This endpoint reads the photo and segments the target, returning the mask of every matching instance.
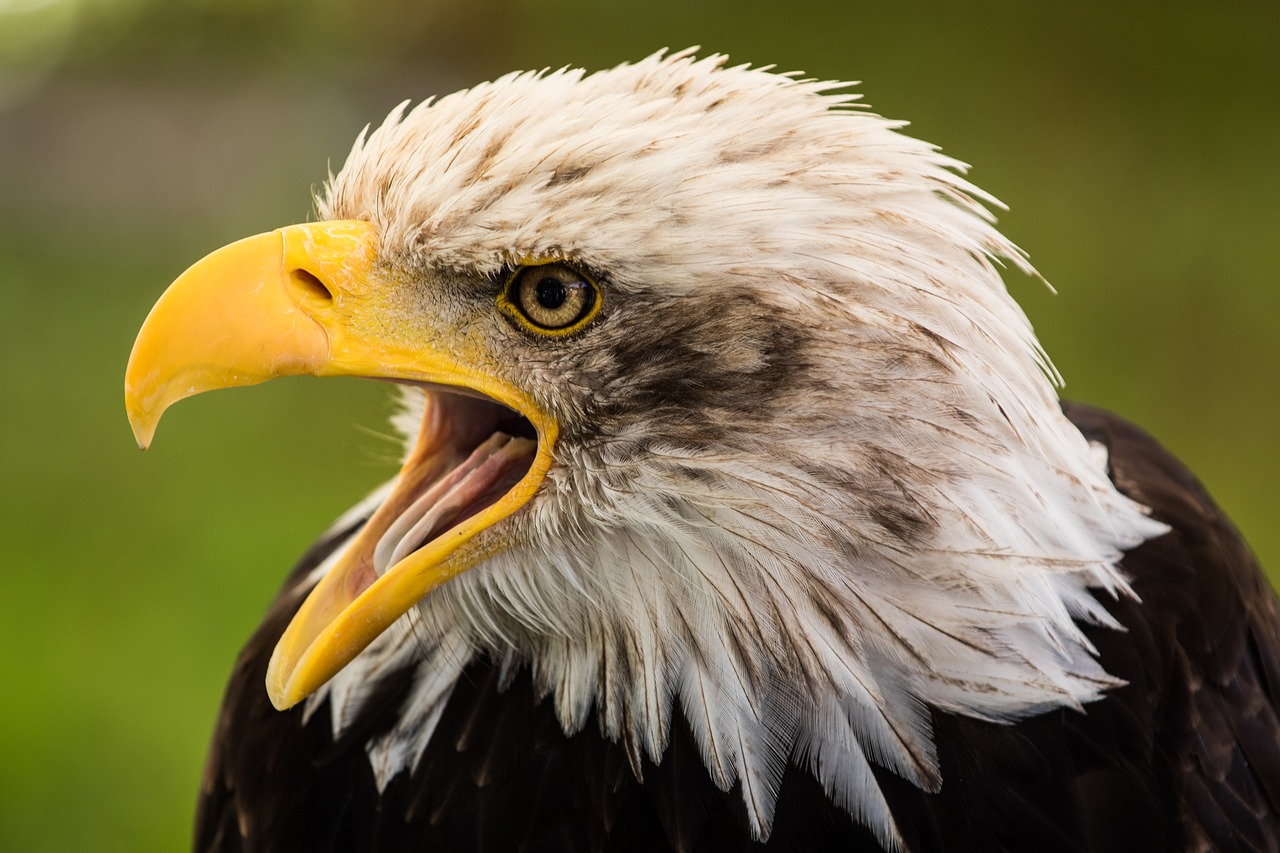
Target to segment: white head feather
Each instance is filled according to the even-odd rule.
[[[842,86],[724,64],[723,57],[657,56],[607,71],[516,74],[393,115],[358,143],[318,204],[323,218],[364,218],[376,225],[389,266],[483,277],[527,258],[565,257],[600,272],[615,306],[590,358],[529,367],[566,427],[541,493],[509,521],[517,544],[431,594],[310,701],[330,701],[339,731],[360,711],[364,681],[415,659],[421,673],[403,724],[369,749],[383,784],[421,755],[457,674],[480,651],[512,670],[527,665],[571,733],[597,711],[603,731],[639,756],[661,759],[675,713],[683,713],[718,786],[740,782],[755,835],[765,839],[787,762],[807,765],[836,801],[893,847],[899,836],[869,767],[882,764],[930,791],[941,785],[927,709],[1008,721],[1061,706],[1080,708],[1116,683],[1098,665],[1077,621],[1112,624],[1093,593],[1130,594],[1116,566],[1122,552],[1164,530],[1107,481],[1105,453],[1091,447],[1059,410],[1048,361],[993,264],[1003,258],[1030,272],[1019,251],[995,230],[984,206],[995,201],[962,178],[963,166],[854,103]],[[663,347],[707,370],[704,402],[682,384],[678,397],[697,417],[657,404],[642,372],[658,369]],[[624,342],[646,328],[655,359],[624,358]]]

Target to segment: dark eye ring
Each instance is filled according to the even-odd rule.
[[[499,303],[525,325],[538,333],[564,334],[585,325],[598,311],[600,300],[599,289],[593,280],[567,264],[559,262],[522,266],[512,274]]]

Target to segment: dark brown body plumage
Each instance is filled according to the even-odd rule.
[[[1275,599],[1245,543],[1193,476],[1149,436],[1114,415],[1070,404],[1065,411],[1086,436],[1108,446],[1115,485],[1173,529],[1127,554],[1122,564],[1142,602],[1123,600],[1107,605],[1126,630],[1088,629],[1106,671],[1129,683],[1079,712],[1059,709],[1014,725],[995,725],[946,714],[933,714],[944,785],[938,794],[926,793],[884,769],[876,773],[910,851],[1280,850],[1280,626]],[[306,591],[294,587],[346,534],[341,533],[308,552],[236,663],[212,744],[198,808],[195,847],[199,851],[516,850],[732,851],[762,848],[750,840],[741,795],[716,790],[683,723],[676,725],[662,764],[633,772],[622,747],[603,738],[593,720],[576,736],[565,737],[550,702],[538,700],[526,673],[504,689],[495,670],[481,661],[459,681],[422,761],[411,775],[402,773],[379,796],[364,749],[365,741],[390,727],[408,688],[405,670],[369,687],[380,696],[370,713],[333,743],[326,709],[303,725],[301,708],[276,713],[269,703],[262,682],[272,648]],[[873,836],[832,804],[808,771],[792,766],[783,782],[769,847],[784,850],[880,850]]]

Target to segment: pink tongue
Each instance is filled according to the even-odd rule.
[[[466,460],[436,481],[397,518],[379,540],[374,553],[374,569],[378,576],[432,539],[496,502],[527,473],[537,443],[531,439],[514,437],[497,431],[470,454]]]

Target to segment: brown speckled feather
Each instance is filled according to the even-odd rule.
[[[1111,414],[1070,404],[1065,411],[1087,437],[1108,447],[1113,482],[1173,529],[1127,553],[1122,565],[1142,603],[1122,598],[1107,607],[1127,630],[1087,629],[1106,671],[1129,682],[1078,712],[1060,709],[1013,725],[997,725],[945,713],[933,713],[943,785],[931,795],[881,767],[875,773],[909,849],[914,851],[1025,850],[1280,850],[1280,624],[1273,595],[1244,542],[1192,475],[1146,434]],[[197,851],[618,850],[732,851],[754,849],[739,791],[720,792],[713,786],[686,725],[678,720],[660,765],[644,762],[642,782],[633,772],[622,747],[601,737],[595,718],[573,737],[566,737],[549,701],[539,701],[525,672],[502,691],[497,670],[484,660],[471,666],[458,682],[421,763],[378,794],[364,749],[365,741],[390,727],[409,688],[407,671],[385,675],[363,717],[334,744],[325,709],[303,725],[301,709],[274,712],[262,687],[267,658],[304,592],[294,587],[334,546],[340,535],[311,549],[235,664],[211,748],[198,807],[195,847]],[[769,849],[881,849],[871,834],[830,803],[819,782],[793,764],[783,779]]]

